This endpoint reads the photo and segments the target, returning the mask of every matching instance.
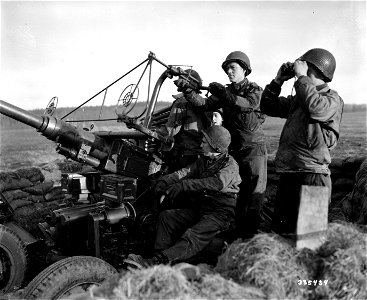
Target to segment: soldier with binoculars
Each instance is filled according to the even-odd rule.
[[[261,111],[269,116],[282,118],[286,119],[281,135],[275,161],[276,171],[281,174],[277,190],[272,228],[276,232],[280,234],[293,234],[296,230],[300,198],[301,185],[329,187],[329,199],[331,194],[331,183],[329,165],[331,161],[330,150],[335,147],[339,138],[339,130],[343,109],[343,101],[336,91],[330,89],[327,83],[332,81],[336,66],[336,61],[333,55],[325,49],[316,48],[308,51],[293,63],[289,62],[282,64],[274,80],[264,88],[260,104]],[[286,97],[280,97],[281,87],[284,82],[294,77],[298,78],[293,85],[297,94]]]

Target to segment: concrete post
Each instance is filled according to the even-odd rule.
[[[326,233],[328,221],[328,212],[329,192],[327,187],[315,186],[301,186],[300,204],[297,223],[296,238],[296,246],[298,250],[305,247],[313,250],[319,247],[326,239]]]

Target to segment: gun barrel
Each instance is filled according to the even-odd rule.
[[[18,121],[35,128],[38,129],[42,126],[43,122],[43,118],[44,117],[35,115],[27,111],[13,105],[2,100],[0,100],[0,113]]]
[[[93,166],[99,166],[100,160],[106,158],[108,154],[109,147],[104,139],[90,132],[79,129],[72,125],[52,116],[38,116],[31,113],[0,99],[0,113],[34,128],[47,138],[58,143],[59,144],[60,154],[75,160],[81,160]]]

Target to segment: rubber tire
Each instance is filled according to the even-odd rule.
[[[56,262],[45,269],[34,278],[27,286],[20,295],[22,299],[58,299],[64,295],[68,290],[78,285],[91,283],[99,285],[101,282],[110,277],[114,276],[118,273],[116,269],[106,262],[98,258],[90,256],[72,256]]]
[[[7,282],[1,282],[0,289],[0,295],[10,292],[20,288],[24,280],[28,265],[29,261],[25,243],[21,239],[15,232],[4,225],[0,224],[0,252],[4,255],[9,259],[11,264],[9,278]]]

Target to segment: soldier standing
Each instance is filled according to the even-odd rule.
[[[182,90],[187,100],[200,110],[214,111],[222,107],[223,113],[223,126],[227,128],[231,134],[232,140],[229,150],[231,154],[239,164],[242,182],[240,188],[240,192],[236,210],[236,224],[238,236],[249,237],[258,232],[261,218],[260,213],[261,207],[263,203],[267,180],[267,152],[265,142],[264,133],[262,127],[265,117],[259,110],[262,88],[255,83],[250,81],[246,78],[252,71],[249,58],[246,54],[240,51],[235,51],[230,53],[222,64],[222,68],[226,73],[231,83],[225,86],[215,82],[209,84],[209,89],[212,95],[208,98],[204,98],[194,91],[187,88],[188,86],[184,80],[178,80],[176,83]]]
[[[269,116],[287,118],[282,131],[275,161],[276,169],[281,175],[277,190],[274,215],[272,225],[273,230],[278,233],[295,233],[300,202],[300,190],[302,185],[319,186],[325,186],[329,188],[329,195],[331,195],[331,183],[329,165],[331,161],[330,150],[336,146],[339,136],[339,128],[344,104],[337,92],[329,88],[327,83],[332,81],[336,66],[336,61],[333,55],[327,50],[316,48],[308,51],[293,63],[289,62],[282,64],[274,80],[264,89],[260,109]],[[296,94],[285,97],[279,97],[282,84],[294,76],[298,79],[294,83]]]

